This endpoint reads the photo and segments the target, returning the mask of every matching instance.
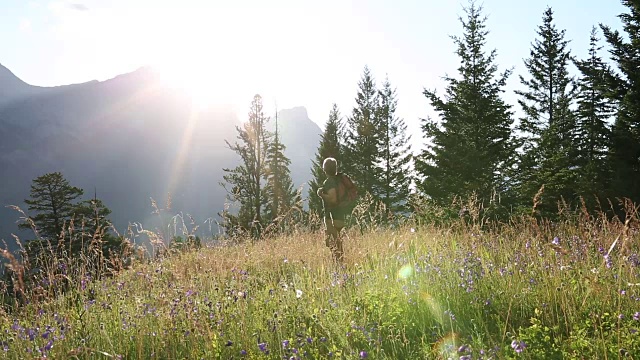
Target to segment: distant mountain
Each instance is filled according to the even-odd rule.
[[[199,113],[193,113],[190,99],[174,91],[151,70],[146,68],[105,81],[47,88],[28,85],[0,65],[0,187],[0,239],[11,240],[10,233],[17,233],[18,214],[4,206],[17,205],[26,209],[24,199],[28,198],[32,179],[49,172],[60,171],[71,184],[85,189],[85,199],[96,193],[113,212],[111,218],[118,230],[124,231],[129,223],[137,222],[148,228],[158,225],[151,204],[151,197],[163,208],[171,193],[171,213],[189,213],[200,225],[223,209],[226,194],[219,184],[223,176],[222,168],[235,166],[239,160],[236,154],[227,148],[224,141],[236,142],[236,126],[245,120],[228,109],[218,108]],[[310,167],[321,133],[320,128],[309,119],[303,107],[280,111],[278,118],[283,143],[287,146],[286,153],[292,160],[291,171],[295,185],[299,186],[311,179]]]

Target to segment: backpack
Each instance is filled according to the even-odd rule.
[[[338,184],[337,188],[338,206],[341,207],[346,207],[350,206],[354,204],[357,198],[358,194],[357,188],[353,182],[348,175],[342,173],[338,173]]]

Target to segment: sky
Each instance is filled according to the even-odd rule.
[[[155,67],[206,103],[223,103],[232,105],[241,119],[246,117],[252,97],[257,93],[263,96],[266,112],[297,106],[306,106],[310,118],[323,128],[333,103],[338,105],[343,116],[349,116],[353,107],[359,81],[365,66],[369,67],[379,85],[386,77],[397,90],[399,116],[405,120],[415,149],[425,144],[420,135],[420,118],[437,116],[422,93],[425,88],[444,93],[444,75],[455,75],[459,62],[451,36],[462,35],[462,28],[458,18],[464,16],[463,7],[468,4],[466,0],[315,0],[185,0],[173,1],[151,0],[0,0],[0,63],[31,85],[52,86],[98,80],[103,81],[145,66]],[[478,0],[487,18],[488,37],[486,51],[497,49],[497,63],[501,71],[512,68],[514,72],[506,87],[505,100],[519,111],[513,90],[520,88],[518,75],[526,75],[522,60],[528,57],[545,9],[548,5],[554,9],[557,28],[565,30],[572,54],[579,58],[586,57],[591,28],[601,22],[619,30],[622,26],[617,16],[627,10],[618,0]]]

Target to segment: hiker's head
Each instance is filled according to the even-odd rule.
[[[329,176],[333,176],[337,175],[337,163],[336,159],[329,157],[324,160],[322,165],[324,173]]]

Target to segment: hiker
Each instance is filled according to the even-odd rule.
[[[340,206],[340,202],[338,196],[338,186],[339,182],[337,168],[337,163],[336,159],[329,157],[324,160],[322,167],[324,172],[327,177],[322,186],[317,191],[317,195],[323,199],[324,211],[325,233],[326,237],[325,242],[327,246],[331,249],[333,257],[338,263],[342,263],[344,254],[342,241],[340,238],[340,232],[345,225],[345,219],[348,212],[347,208]]]

